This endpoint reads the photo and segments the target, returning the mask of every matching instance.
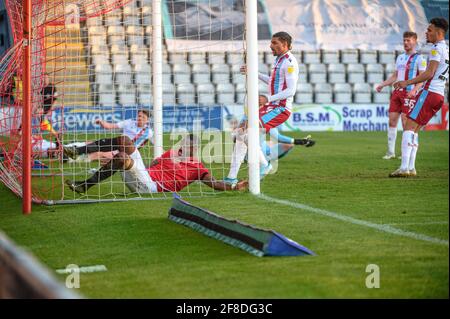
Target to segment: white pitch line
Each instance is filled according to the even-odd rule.
[[[421,222],[409,223],[389,223],[384,225],[401,225],[399,226],[406,225],[406,226],[413,225],[433,225],[448,224],[448,221],[432,221],[428,222],[424,222],[420,223]]]
[[[70,265],[64,269],[58,269],[55,271],[59,274],[69,274],[77,272],[78,273],[85,273],[100,272],[107,271],[107,269],[105,265],[99,265],[87,266],[79,267],[75,265],[71,264],[73,265]]]
[[[325,210],[298,203],[271,197],[263,194],[256,196],[267,201],[289,206],[311,212],[317,214],[329,217],[354,224],[371,228],[384,232],[400,236],[412,238],[418,240],[429,242],[436,244],[442,245],[449,246],[449,241],[429,236],[422,234],[409,231],[405,231],[385,224],[378,224],[363,220],[353,218],[348,216]]]

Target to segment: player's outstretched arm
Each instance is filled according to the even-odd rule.
[[[228,184],[217,180],[209,173],[205,175],[201,181],[206,185],[216,190],[223,191],[233,190],[242,191],[247,189],[248,187],[248,182],[247,180],[243,180],[233,185]]]
[[[259,80],[260,80],[267,84],[269,83],[270,77],[267,75],[262,73],[258,73],[258,76]],[[246,65],[242,65],[240,68],[240,70],[241,74],[245,75],[247,73],[247,69]]]
[[[96,124],[98,124],[104,128],[107,129],[117,129],[119,128],[118,124],[114,123],[110,123],[102,120],[96,120]]]
[[[379,92],[381,92],[382,89],[387,86],[390,86],[396,81],[397,77],[398,71],[394,71],[389,78],[385,80],[385,81],[381,83],[376,87],[376,91]]]

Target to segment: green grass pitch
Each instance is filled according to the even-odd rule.
[[[269,196],[322,209],[366,222],[381,224],[439,239],[445,242],[438,243],[405,237],[293,207],[269,202],[246,193],[223,193],[212,197],[188,199],[191,203],[206,208],[224,216],[262,227],[274,229],[317,253],[315,257],[256,257],[169,221],[167,217],[171,200],[51,206],[33,206],[32,216],[21,216],[21,201],[1,185],[0,227],[18,244],[28,249],[51,269],[63,268],[70,263],[84,266],[102,264],[108,268],[107,272],[81,274],[79,293],[87,297],[102,298],[136,297],[141,298],[449,298],[449,249],[448,245],[449,193],[449,132],[422,132],[417,162],[418,178],[390,179],[386,176],[399,166],[399,160],[382,161],[386,145],[385,132],[349,133],[324,132],[312,134],[317,143],[313,148],[296,147],[287,157],[280,160],[278,172],[262,181],[262,192]],[[377,264],[380,270],[380,288],[368,289],[365,284],[367,264]],[[397,144],[398,153],[401,136],[399,132]],[[57,275],[63,283],[65,276]]]

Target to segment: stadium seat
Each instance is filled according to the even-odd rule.
[[[172,84],[173,84],[172,78],[172,74],[168,73],[163,73],[162,76],[162,81],[163,85]]]
[[[128,35],[139,35],[143,36],[144,34],[144,28],[142,26],[138,25],[129,25],[131,26],[127,26],[126,29],[125,33]]]
[[[114,26],[121,26],[122,22],[122,20],[121,16],[114,16],[109,14],[104,17],[104,22],[105,26],[109,26],[107,27]],[[112,13],[115,11],[111,12]],[[118,9],[117,11],[119,11]]]
[[[332,84],[339,83],[346,83],[346,79],[345,64],[333,63],[328,65],[327,70],[328,68],[328,82]]]
[[[97,86],[98,100],[98,104],[102,106],[114,106],[116,103],[114,86],[110,84],[102,84],[104,85],[99,85]]]
[[[145,28],[145,35],[149,40],[150,42],[151,40],[153,28],[151,25],[147,25],[149,26],[144,26]],[[149,42],[148,44],[150,44]]]
[[[226,55],[226,62],[231,66],[235,65],[239,65],[239,66],[244,64],[244,56],[242,52],[227,52]]]
[[[129,1],[128,4],[123,7],[123,14],[125,19],[125,16],[138,16],[140,11],[137,5],[136,6],[137,1]]]
[[[130,56],[130,61],[132,65],[141,64],[149,63],[148,62],[148,57],[146,54],[140,53],[131,53]]]
[[[365,64],[374,64],[378,63],[377,56],[377,51],[369,50],[363,50],[365,51],[361,51],[360,58],[360,63]]]
[[[334,103],[341,104],[347,104],[352,103],[352,89],[349,83],[337,83],[333,85],[334,99]]]
[[[329,51],[326,50],[322,51],[322,63],[327,64],[336,64],[340,63],[339,58],[339,52],[337,51]]]
[[[205,84],[210,83],[210,69],[208,65],[203,63],[204,64],[193,64],[192,67],[192,82],[195,84]]]
[[[264,94],[268,94],[269,90],[268,92],[268,85],[260,81],[259,81],[258,85],[258,89],[259,93]]]
[[[142,46],[146,45],[144,43],[144,37],[141,35],[128,35],[126,38],[126,42],[128,46],[135,45]]]
[[[332,103],[332,88],[330,84],[326,83],[319,83],[314,85],[314,93],[315,91],[314,97],[315,103],[322,104],[327,104]]]
[[[152,25],[152,13],[151,6],[144,5],[146,6],[142,6],[141,10],[142,10],[142,23],[145,27],[146,26]]]
[[[308,83],[308,75],[307,66],[304,64],[298,64],[299,68],[299,73],[298,82],[301,83]]]
[[[259,63],[268,64],[266,61],[267,57],[266,59],[266,53],[264,52],[258,52],[258,61]],[[243,54],[243,52],[240,53]],[[273,58],[272,61],[273,63]]]
[[[309,83],[298,83],[295,97],[295,101],[296,103],[305,104],[309,104],[313,103],[313,88],[311,84]]]
[[[313,84],[320,83],[325,83],[327,82],[326,73],[326,68],[324,64],[310,64],[309,67],[309,82]]]
[[[358,54],[358,50],[354,49],[350,49],[346,50],[342,50],[341,53],[341,63],[346,64],[348,64],[359,63]]]
[[[244,104],[245,97],[247,93],[246,86],[246,84],[244,83],[238,83],[235,85],[236,99],[236,103],[240,104]]]
[[[91,54],[94,55],[103,55],[108,54],[109,50],[108,51],[108,46],[104,45],[92,45],[91,48]]]
[[[163,92],[163,104],[166,105],[174,105],[176,104],[175,93],[175,86],[171,83],[164,83],[162,90]]]
[[[386,88],[383,88],[382,92],[378,93],[379,92],[374,91],[373,96],[373,103],[382,104],[389,104],[390,100],[390,88],[388,87],[384,87]]]
[[[173,78],[174,84],[190,83],[191,81],[191,69],[189,65],[185,63],[178,63],[172,65],[173,74]]]
[[[232,64],[231,66],[230,64],[231,73],[234,74],[241,74],[240,69],[242,65],[238,64]]]
[[[245,75],[243,75],[239,73],[232,73],[231,75],[232,83],[234,84],[245,83],[246,79]]]
[[[137,9],[138,11],[138,2],[136,1],[132,1],[128,2],[128,3],[124,5],[123,10],[124,8],[124,14],[127,9],[132,10],[133,10],[134,13]],[[140,2],[142,5],[143,1],[141,0]]]
[[[379,51],[379,56],[378,63],[383,64],[390,64],[395,63],[395,58],[396,60],[395,53],[391,51]]]
[[[377,83],[381,83],[384,79],[384,69],[382,65],[380,64],[367,64],[366,69],[367,79],[367,83],[371,83],[372,84]]]
[[[110,35],[124,35],[125,33],[124,27],[121,25],[112,25],[107,27],[107,34]]]
[[[120,45],[124,46],[126,45],[125,36],[123,35],[110,35],[106,38],[108,39],[108,44],[111,45]]]
[[[119,45],[115,44],[110,46],[110,50],[111,54],[123,55],[127,55],[128,53],[128,48],[124,45]]]
[[[226,64],[212,64],[211,66],[212,82],[216,84],[229,83],[230,81],[230,73],[229,66]]]
[[[140,26],[140,19],[138,14],[125,14],[125,12],[124,11],[123,24],[126,26]]]
[[[108,64],[109,66],[109,55],[105,54],[101,54],[103,55],[92,55],[90,56],[91,60],[91,65],[94,67],[99,64]]]
[[[217,99],[217,103],[222,104],[228,105],[230,104],[234,104],[235,100],[234,87],[232,84],[226,83],[216,84]]]
[[[209,52],[208,55],[208,63],[212,65],[213,64],[225,64],[225,54],[222,52]]]
[[[188,55],[188,62],[191,64],[202,64],[206,63],[206,53],[204,52],[190,52]]]
[[[162,65],[163,84],[164,85],[168,84],[172,84],[172,72],[170,64],[164,63]]]
[[[135,79],[135,83],[138,84],[151,84],[152,80],[152,74],[151,65],[146,63],[141,63],[143,64],[137,64],[133,66],[133,68]]]
[[[303,63],[306,64],[320,64],[321,62],[321,60],[320,51],[303,51]]]
[[[302,63],[303,52],[299,50],[292,50],[291,52],[297,60],[297,61],[299,64]],[[271,53],[267,53],[266,63],[268,64],[272,64],[274,61],[274,57]]]
[[[92,36],[96,35],[106,37],[106,29],[104,26],[98,25],[94,25],[96,26],[92,26],[88,27],[88,36]]]
[[[131,66],[128,64],[113,64],[113,79],[114,83],[119,84],[130,84],[132,83],[131,70]]]
[[[372,89],[370,85],[366,83],[357,83],[353,85],[354,99],[354,103],[371,103],[371,97]]]
[[[143,54],[147,56],[148,56],[149,52],[149,51],[145,46],[141,45],[138,45],[134,44],[130,46],[128,52],[129,50],[130,54]],[[163,61],[164,63],[164,58]]]
[[[348,83],[354,84],[355,83],[364,83],[365,81],[365,71],[363,66],[364,65],[355,63],[353,64],[348,64],[347,67],[347,74],[348,80],[347,78]]]
[[[395,73],[396,69],[395,63],[388,63],[387,65],[386,63],[385,70],[385,78],[387,78],[391,76],[394,71]]]
[[[91,47],[92,46],[106,46],[107,44],[106,37],[101,35],[93,35],[88,37],[88,41]]]
[[[186,53],[180,52],[169,52],[168,55],[168,59],[169,63],[173,64],[178,63],[178,64],[182,63],[186,63],[187,57]]]
[[[265,64],[260,63],[258,66],[258,72],[264,74],[269,75],[270,69],[269,71],[269,67]]]
[[[95,44],[91,46],[91,55],[100,55],[102,56],[109,55],[108,45],[97,45]]]
[[[140,84],[137,86],[137,90],[138,104],[141,105],[153,105],[152,89],[151,85],[147,84]]]
[[[102,17],[96,16],[95,17],[91,17],[87,19],[86,20],[86,25],[88,28],[94,26],[102,26],[103,22],[103,21]]]
[[[190,105],[194,104],[196,103],[195,98],[195,86],[190,83],[184,83],[182,84],[177,84],[176,86],[177,100],[177,104]]]
[[[123,106],[135,106],[136,104],[136,98],[135,87],[132,85],[118,85],[117,89],[118,99],[118,103]]]
[[[207,84],[201,84],[197,85],[197,92],[198,104],[205,105],[214,105],[215,103],[215,90],[214,85],[213,85],[209,83]]]
[[[120,54],[112,54],[111,57],[111,62],[113,65],[118,64],[128,64],[128,57],[126,55]]]
[[[110,64],[99,64],[95,65],[95,82],[98,84],[111,84],[112,82],[112,68]]]

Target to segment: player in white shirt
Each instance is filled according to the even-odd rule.
[[[421,128],[428,123],[431,118],[440,110],[444,102],[444,98],[445,84],[448,79],[449,69],[449,58],[448,47],[445,41],[445,36],[448,30],[448,21],[443,18],[432,18],[426,32],[426,40],[433,45],[428,57],[428,65],[426,71],[415,78],[394,83],[394,88],[399,89],[422,82],[425,82],[422,90],[417,97],[417,101],[409,113],[402,138],[402,162],[400,168],[389,175],[391,177],[401,177],[416,176],[415,161],[419,143],[418,140],[418,133]]]
[[[396,69],[390,77],[375,88],[378,93],[386,86],[391,86],[394,82],[399,81],[408,80],[413,78],[425,71],[427,64],[425,59],[420,54],[416,53],[417,39],[417,34],[407,30],[403,35],[403,44],[405,52],[397,57],[396,62]],[[389,108],[388,148],[387,154],[382,159],[390,159],[395,158],[395,150],[398,120],[401,116],[403,129],[406,122],[406,117],[415,102],[416,95],[423,83],[418,83],[402,89],[394,90],[391,96]]]
[[[118,151],[118,146],[122,144],[124,136],[128,137],[138,149],[143,146],[149,141],[152,141],[153,135],[153,131],[150,126],[149,121],[149,112],[146,110],[139,110],[137,116],[136,120],[131,119],[122,121],[117,123],[110,123],[99,120],[96,123],[107,129],[123,129],[123,135],[113,138],[107,138],[88,143],[85,145],[76,145],[73,147],[63,146],[64,154],[70,158],[75,159],[80,155],[89,154],[89,159],[92,160],[99,159],[104,162],[113,158]]]

